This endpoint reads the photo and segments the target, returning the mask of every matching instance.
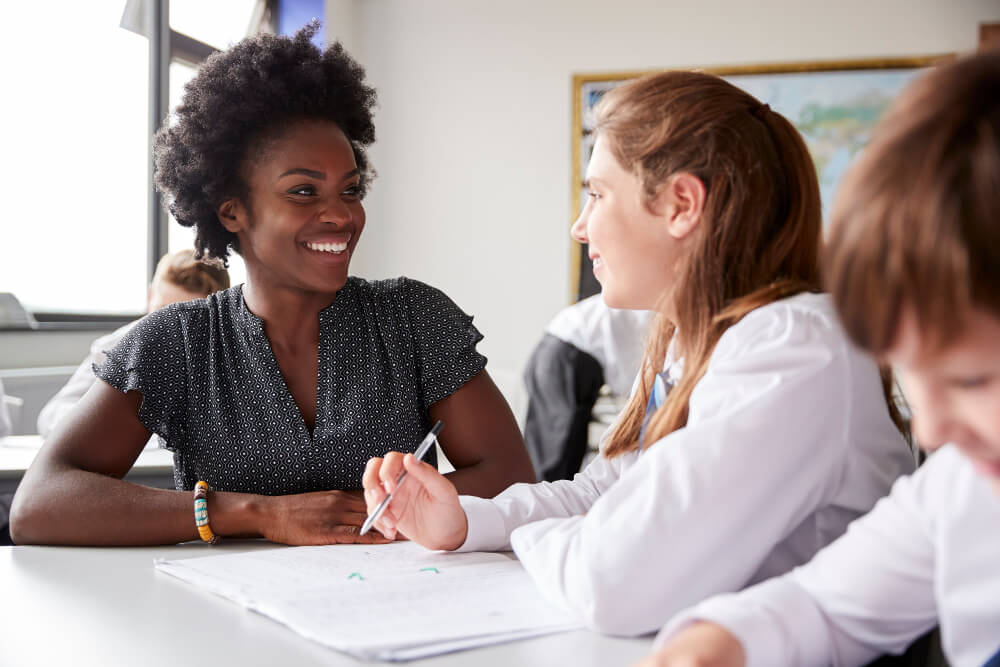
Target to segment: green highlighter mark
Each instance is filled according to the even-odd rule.
[[[440,574],[437,568],[433,567],[424,567],[426,568],[421,568],[420,572],[424,572],[427,571],[432,572],[436,574]]]
[[[348,579],[356,579],[360,581],[364,580],[363,576],[358,572],[354,572],[349,575]]]

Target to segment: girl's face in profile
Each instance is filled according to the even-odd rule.
[[[965,317],[962,333],[957,339],[940,349],[935,349],[922,339],[913,314],[905,312],[896,340],[887,355],[888,360],[900,371],[904,392],[913,410],[913,431],[917,441],[924,449],[932,450],[946,443],[954,443],[971,460],[978,471],[988,477],[1000,495],[1000,344],[1000,319],[986,311],[974,309]]]
[[[249,191],[249,206],[244,209],[245,223],[238,233],[241,252],[252,276],[285,287],[323,293],[336,292],[346,283],[350,259],[365,224],[365,214],[360,197],[360,176],[350,142],[336,124],[324,121],[303,121],[290,127],[276,138],[266,142],[248,162],[245,176]]]
[[[679,252],[678,242],[669,234],[663,216],[651,212],[644,203],[642,186],[638,178],[620,165],[603,136],[598,136],[588,167],[586,186],[589,197],[586,204],[570,233],[578,242],[589,244],[589,255],[593,263],[594,275],[601,284],[603,297],[607,305],[614,308],[653,309],[670,284],[674,265]]]

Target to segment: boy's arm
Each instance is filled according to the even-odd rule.
[[[717,624],[736,637],[744,649],[747,667],[822,664],[863,664],[883,653],[900,653],[917,637],[938,624],[934,592],[934,550],[930,530],[935,506],[942,501],[956,452],[942,452],[912,477],[899,480],[888,497],[880,501],[870,514],[854,522],[844,536],[817,554],[809,563],[784,576],[766,581],[739,593],[713,597],[670,620],[657,639],[656,646],[666,652],[685,640],[685,633],[697,630],[699,620]]]

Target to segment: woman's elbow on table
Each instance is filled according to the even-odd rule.
[[[43,543],[42,528],[45,524],[45,520],[43,504],[38,502],[25,491],[22,484],[15,495],[11,507],[9,519],[9,530],[13,544],[38,544]]]

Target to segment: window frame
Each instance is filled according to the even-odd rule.
[[[147,165],[147,208],[146,281],[151,282],[158,260],[168,252],[169,232],[169,215],[154,184],[152,139],[169,112],[170,64],[177,61],[196,67],[219,49],[170,27],[170,0],[134,0],[143,5],[146,24],[142,29],[149,42],[148,120]],[[32,313],[39,330],[99,330],[114,329],[140,317],[144,313],[80,313],[64,311],[41,311]],[[261,29],[274,31],[280,0],[259,0],[258,16]],[[24,328],[0,324],[0,330]]]

